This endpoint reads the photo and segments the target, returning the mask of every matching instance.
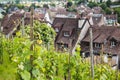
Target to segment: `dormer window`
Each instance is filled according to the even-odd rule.
[[[56,30],[54,31],[59,32],[59,29],[57,28],[54,29]]]
[[[112,47],[116,45],[115,41],[111,41],[111,45]]]
[[[101,46],[101,44],[99,43],[95,43],[95,47],[97,48],[100,48]]]
[[[63,33],[65,37],[69,37],[70,35],[69,31],[64,31],[64,33]]]

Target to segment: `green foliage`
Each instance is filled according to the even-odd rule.
[[[25,70],[24,71],[20,73],[23,80],[30,80],[30,76],[31,77],[29,72]]]
[[[90,74],[90,64],[86,62],[83,62],[83,61],[79,55],[79,50],[80,52],[79,45],[77,48],[77,52],[73,55],[71,56],[67,53],[61,53],[57,52],[52,48],[48,51],[45,47],[41,45],[35,44],[34,47],[33,51],[30,50],[31,44],[34,43],[29,40],[29,39],[16,37],[10,40],[3,38],[3,48],[4,46],[3,64],[0,64],[0,80],[63,80],[68,78],[68,70],[70,69],[71,76],[71,80],[92,80]],[[116,78],[116,72],[110,69],[110,67],[105,65],[95,65],[95,80],[99,79],[102,80],[115,80]],[[69,60],[69,55],[70,57],[70,63]],[[118,79],[120,79],[119,77]]]
[[[73,5],[72,1],[68,1],[70,2],[67,2],[67,8],[71,7]]]
[[[20,9],[24,9],[25,6],[21,4],[16,4],[16,6]]]
[[[36,21],[34,23],[34,34],[40,33],[40,37],[35,37],[34,36],[35,40],[31,41],[28,37],[22,38],[17,34],[17,36],[11,39],[7,39],[3,37],[1,38],[0,39],[0,54],[3,54],[1,55],[0,64],[0,80],[67,80],[68,78],[68,71],[70,71],[71,76],[71,80],[91,80],[90,65],[88,62],[86,62],[79,56],[80,52],[80,46],[77,46],[76,52],[71,56],[69,53],[62,53],[56,52],[54,48],[52,47],[50,47],[49,51],[44,45],[40,45],[36,43],[36,39],[42,39],[41,37],[45,37],[46,35],[48,38],[48,34],[54,35],[50,33],[47,32],[50,32],[52,28],[51,28],[47,26],[43,23],[38,23],[40,22]],[[95,67],[94,72],[95,70],[95,80],[116,80],[116,72],[106,65],[99,64],[94,66]],[[28,28],[27,32],[29,35],[29,26],[27,26]],[[31,46],[33,45],[33,50],[31,50]],[[120,73],[118,73],[118,76],[120,76]],[[118,80],[120,79],[120,77],[118,77]],[[48,33],[47,35],[44,33]],[[52,44],[51,46],[53,46]]]
[[[88,6],[91,8],[98,6],[98,4],[94,2],[89,2]]]
[[[48,4],[44,4],[43,7],[44,8],[50,9],[49,8]]]
[[[78,0],[76,1],[77,5],[81,5],[79,4],[86,2],[83,0]]]
[[[15,3],[18,4],[20,3],[20,0],[15,0]]]
[[[115,15],[116,13],[118,16],[118,21],[120,24],[120,8],[114,8]]]
[[[108,6],[104,3],[101,3],[100,6],[104,11],[107,7]]]
[[[109,8],[112,3],[111,0],[107,0],[106,4]]]
[[[112,12],[110,8],[106,8],[105,10],[106,14],[111,14]]]
[[[69,12],[77,12],[77,10],[71,7],[70,7],[66,10]]]
[[[49,4],[54,7],[55,7],[57,6],[53,3]]]
[[[41,0],[38,0],[38,2],[41,2]]]
[[[42,40],[44,44],[53,44],[55,36],[55,32],[53,28],[52,28],[46,24],[45,23],[41,23],[38,21],[34,21],[34,34],[33,32],[34,36],[34,39],[37,40],[37,39]],[[26,32],[30,37],[29,33],[30,35],[29,31],[30,33],[30,26],[28,26],[30,25],[26,26]]]
[[[100,0],[100,3],[104,2],[102,1],[104,0]]]
[[[120,18],[120,8],[114,8],[115,14],[117,14]]]

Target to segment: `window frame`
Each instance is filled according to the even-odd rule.
[[[69,37],[70,36],[70,32],[68,31],[64,31],[63,34],[64,37]]]

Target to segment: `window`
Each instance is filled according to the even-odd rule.
[[[95,43],[95,47],[97,48],[100,48],[101,46],[101,44],[99,43]]]
[[[59,29],[57,28],[54,29],[56,30],[54,31],[59,32]]]
[[[116,45],[115,41],[111,41],[111,45],[112,47]]]
[[[68,44],[66,44],[58,43],[58,50],[63,51],[64,51],[68,49]]]
[[[70,36],[69,31],[64,31],[64,35],[65,37],[69,37]]]
[[[64,48],[68,48],[68,44],[64,44]]]

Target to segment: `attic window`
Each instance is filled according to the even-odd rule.
[[[58,49],[62,51],[63,51],[63,50],[68,48],[68,44],[66,44],[58,43],[57,46],[58,44]]]
[[[95,47],[97,48],[100,48],[101,46],[101,44],[99,43],[95,43]]]
[[[111,41],[111,45],[112,47],[116,45],[115,41]]]
[[[54,29],[56,30],[54,31],[59,32],[59,29],[57,28]]]
[[[64,35],[65,37],[69,37],[70,36],[69,31],[64,31]]]
[[[68,48],[68,44],[64,44],[64,48]]]

